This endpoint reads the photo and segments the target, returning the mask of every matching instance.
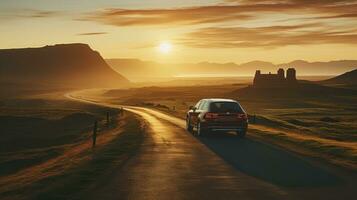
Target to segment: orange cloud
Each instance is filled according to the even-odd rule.
[[[322,44],[357,44],[357,29],[340,31],[329,31],[332,30],[322,25],[312,24],[304,24],[306,25],[284,26],[274,26],[251,28],[242,27],[222,28],[202,28],[187,34],[183,38],[179,38],[178,42],[187,46],[203,48],[210,48],[214,47],[221,48],[233,48],[256,47],[267,47],[272,48],[290,45]],[[312,31],[310,27],[314,27]]]
[[[205,7],[196,7],[173,9],[151,9],[133,10],[117,8],[106,9],[104,10],[91,13],[81,18],[80,20],[90,20],[112,25],[121,26],[132,26],[155,25],[188,25],[201,24],[222,22],[234,20],[246,20],[254,17],[250,15],[245,15],[238,12],[235,7],[229,6],[207,6]]]
[[[293,13],[298,15],[311,14],[317,14],[321,17],[334,18],[342,18],[354,17],[357,9],[357,0],[329,0],[321,1],[299,0],[259,0],[255,1],[241,0],[228,0],[229,4],[225,4],[204,6],[164,9],[132,9],[110,8],[99,11],[95,11],[80,18],[82,20],[89,20],[96,21],[101,23],[119,26],[132,26],[155,25],[189,25],[213,23],[217,23],[238,20],[247,20],[254,19],[260,16],[261,13],[280,14],[278,13],[291,14]]]

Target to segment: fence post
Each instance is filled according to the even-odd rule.
[[[110,122],[109,115],[109,111],[108,113],[107,111],[106,116],[107,127],[109,127]]]
[[[92,141],[93,139],[92,148],[94,148],[96,144],[97,130],[97,124],[98,126],[97,120],[95,120],[93,130]]]
[[[174,105],[173,107],[173,111],[175,111],[176,107]]]

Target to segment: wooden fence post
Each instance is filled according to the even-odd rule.
[[[109,115],[109,111],[108,113],[107,111],[106,116],[107,127],[109,127],[110,122]]]
[[[97,131],[97,127],[98,123],[97,120],[95,120],[93,130],[92,141],[93,139],[92,148],[94,148],[96,144]]]

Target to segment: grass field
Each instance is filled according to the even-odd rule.
[[[118,111],[96,106],[91,106],[65,100],[24,99],[8,100],[2,101],[0,120],[0,125],[2,129],[0,137],[0,175],[14,173],[19,170],[48,159],[61,153],[70,144],[76,143],[90,137],[91,131],[95,120],[99,120],[102,125],[107,111],[113,118],[113,125],[115,125],[115,118]]]
[[[61,95],[56,98],[41,97],[1,99],[0,108],[0,126],[2,130],[0,134],[0,199],[19,199],[31,197],[42,199],[66,198],[66,195],[77,195],[91,185],[91,179],[101,176],[105,169],[119,165],[127,159],[139,146],[145,131],[140,124],[140,120],[128,113],[124,116],[118,115],[118,110],[109,108],[70,101]],[[92,133],[94,121],[98,121],[98,133],[96,149],[92,150]],[[108,125],[106,118],[108,112],[111,120]],[[118,155],[123,159],[112,162]],[[79,184],[65,184],[70,182]]]

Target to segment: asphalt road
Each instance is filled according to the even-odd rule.
[[[301,157],[274,146],[250,139],[248,133],[248,138],[241,139],[229,134],[213,135],[200,138],[194,137],[184,129],[185,125],[183,120],[168,115],[148,108],[132,107],[125,107],[126,110],[139,115],[147,122],[149,128],[147,137],[138,154],[129,160],[127,164],[120,168],[96,188],[87,194],[86,198],[91,199],[265,199],[354,199],[357,194],[355,190],[356,186],[356,172],[347,172],[325,164],[317,163],[307,158]],[[67,97],[81,101],[113,107],[119,107],[118,105],[89,101],[68,95]]]

